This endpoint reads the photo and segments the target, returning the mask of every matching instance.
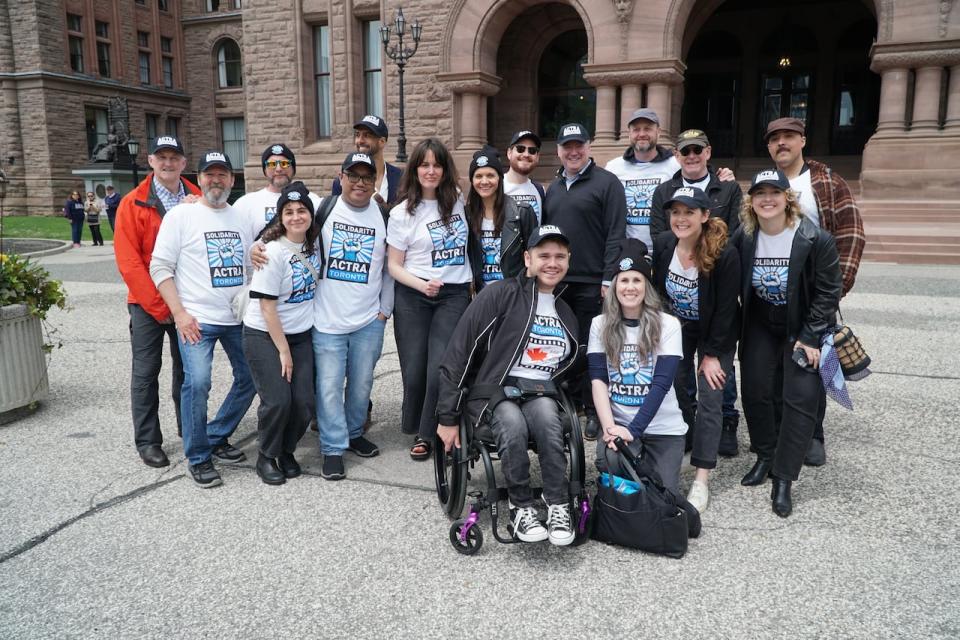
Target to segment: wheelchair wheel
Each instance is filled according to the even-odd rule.
[[[472,555],[479,551],[483,543],[483,534],[478,524],[473,524],[468,530],[465,539],[461,539],[460,533],[461,529],[466,523],[466,519],[461,518],[455,521],[451,526],[449,532],[449,537],[451,544],[458,553],[465,555]]]
[[[569,438],[568,442],[569,454],[570,479],[571,483],[578,483],[578,487],[583,487],[585,482],[585,454],[584,443],[579,418],[568,396],[564,395],[562,402],[564,410],[564,417],[569,423]]]
[[[439,436],[435,437],[434,446],[434,465],[436,489],[438,498],[445,513],[453,517],[460,517],[465,501],[468,479],[467,457],[469,444],[466,439],[466,430],[461,420],[460,432],[461,444],[460,449],[454,448],[449,454],[445,452],[443,443]]]

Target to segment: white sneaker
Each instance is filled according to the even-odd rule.
[[[552,544],[559,546],[565,546],[571,544],[575,538],[575,534],[571,522],[569,507],[566,503],[557,505],[548,505],[548,513],[547,524],[549,539]]]
[[[523,542],[539,542],[548,539],[548,533],[542,522],[538,519],[536,510],[533,506],[521,507],[514,507],[510,504],[512,519],[512,524],[515,536]]]
[[[687,497],[687,499],[697,510],[701,514],[706,510],[709,503],[709,491],[708,487],[705,483],[697,481],[693,481]]]

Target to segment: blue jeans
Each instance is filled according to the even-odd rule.
[[[376,318],[367,325],[349,334],[330,334],[313,330],[313,346],[316,381],[316,402],[320,449],[322,454],[340,456],[349,446],[349,440],[361,436],[366,419],[373,382],[374,369],[382,351],[385,322]]]
[[[195,465],[210,460],[212,448],[225,442],[230,437],[249,408],[255,393],[252,377],[242,350],[242,325],[225,326],[221,325],[200,324],[201,337],[199,343],[192,345],[178,340],[184,371],[184,379],[181,392],[182,432],[185,454],[190,464]],[[232,366],[233,383],[214,420],[207,422],[207,403],[210,389],[214,345],[219,340]]]

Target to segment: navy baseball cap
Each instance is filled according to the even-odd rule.
[[[181,155],[185,155],[184,149],[181,143],[176,137],[168,135],[164,135],[153,139],[151,141],[148,152],[151,155],[155,154],[158,150],[167,149],[172,150]]]
[[[664,203],[663,208],[667,209],[675,202],[679,202],[691,208],[704,209],[708,209],[712,206],[710,200],[702,190],[696,187],[680,187],[674,191],[669,200]]]
[[[560,228],[554,225],[542,225],[534,229],[527,243],[527,249],[529,250],[534,248],[543,242],[551,239],[559,241],[569,247],[570,243],[568,237],[564,234]]]
[[[379,138],[388,138],[388,127],[381,117],[373,115],[365,115],[353,125],[353,129],[366,128]]]
[[[589,133],[585,126],[578,123],[568,123],[560,127],[557,144],[562,145],[571,141],[577,141],[583,143],[589,142],[590,138]]]
[[[204,153],[202,156],[198,166],[198,173],[203,172],[213,166],[222,166],[232,172],[233,168],[229,158],[224,152],[217,150],[211,150]]]
[[[752,194],[755,190],[761,186],[769,185],[781,191],[786,191],[791,187],[788,179],[782,171],[778,169],[770,169],[758,172],[753,179],[747,194]]]
[[[341,166],[341,171],[346,171],[358,165],[368,166],[376,175],[376,168],[374,162],[368,154],[360,152],[354,152],[347,155]]]
[[[513,146],[523,139],[530,139],[534,141],[538,147],[542,147],[542,142],[540,137],[530,130],[520,130],[513,135],[508,146]]]

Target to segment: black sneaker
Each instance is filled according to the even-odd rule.
[[[548,539],[548,531],[539,519],[536,509],[532,506],[518,507],[514,507],[511,503],[510,508],[513,532],[518,539],[523,542],[540,542]]]
[[[247,459],[245,454],[228,443],[228,441],[221,444],[214,446],[212,450],[212,454],[213,458],[222,463],[231,464],[241,463]]]
[[[600,431],[600,424],[597,416],[588,414],[584,430],[584,437],[586,440],[593,441],[597,439]]]
[[[349,450],[358,456],[363,457],[374,457],[380,454],[377,446],[362,436],[355,438],[349,440]]]
[[[345,471],[342,456],[330,455],[325,455],[322,465],[321,472],[321,477],[328,480],[341,480],[345,478]]]
[[[197,485],[202,488],[210,488],[218,486],[222,484],[222,479],[220,475],[214,467],[212,461],[209,460],[195,465],[187,465],[192,478]]]

